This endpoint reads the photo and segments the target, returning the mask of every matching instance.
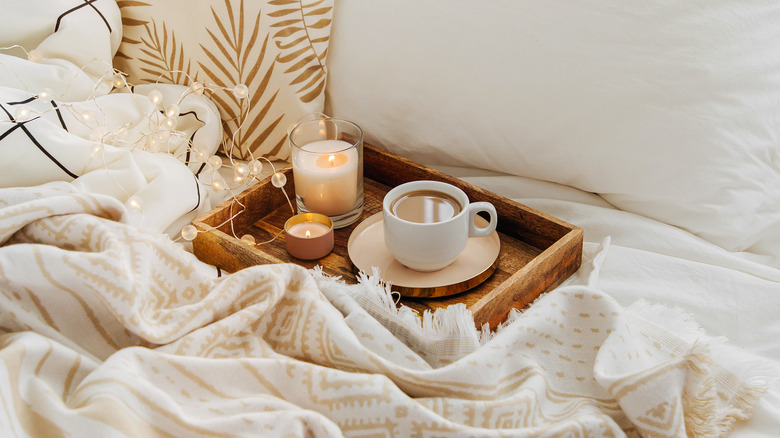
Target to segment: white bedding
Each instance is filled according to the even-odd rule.
[[[557,184],[481,170],[437,166],[441,170],[582,227],[584,231],[586,248],[594,248],[608,236],[610,243],[601,261],[597,279],[593,285],[626,306],[640,299],[679,308],[689,314],[709,335],[726,337],[733,344],[742,347],[745,357],[759,356],[772,362],[774,376],[780,375],[780,270],[750,261],[742,255],[729,252],[680,229],[634,214],[618,210],[607,203],[599,196]],[[780,379],[775,379],[770,391],[759,403],[753,420],[735,431],[734,436],[776,436],[780,428]]]
[[[600,196],[555,183],[467,168],[441,168],[449,173],[584,228],[586,241],[583,267],[562,290],[551,293],[480,348],[477,332],[467,324],[437,330],[441,339],[427,338],[433,328],[406,326],[408,314],[382,307],[383,288],[343,286],[291,265],[258,267],[222,277],[159,233],[176,229],[224,195],[207,188],[211,173],[181,163],[181,144],[172,144],[172,154],[139,150],[124,142],[103,145],[106,160],[94,160],[95,128],[64,130],[50,104],[40,98],[29,105],[43,117],[26,123],[34,137],[47,140],[44,148],[68,169],[78,169],[77,179],[69,176],[23,134],[19,122],[0,115],[0,133],[16,130],[0,140],[0,375],[0,427],[22,436],[56,432],[126,436],[151,435],[353,435],[385,432],[399,436],[425,434],[518,436],[548,433],[652,433],[642,418],[671,411],[671,433],[681,436],[697,417],[701,431],[718,425],[727,431],[733,419],[749,417],[748,422],[737,422],[733,436],[776,436],[780,428],[780,382],[773,380],[750,414],[752,402],[767,381],[780,374],[780,269],[758,262],[771,259],[754,253],[731,253],[687,231],[647,217],[617,209]],[[83,126],[76,116],[98,104],[110,130],[127,123],[142,136],[157,132],[144,123],[159,111],[144,96],[108,92],[106,64],[118,42],[115,34],[82,47],[59,38],[47,39],[49,17],[36,15],[32,4],[0,0],[0,5],[21,15],[0,14],[0,44],[38,44],[44,49],[31,61],[0,52],[0,104],[8,109],[48,88],[73,108],[73,126]],[[207,156],[217,149],[220,122],[208,100],[192,96],[180,109],[195,111],[199,118],[183,120],[180,129]],[[591,310],[601,316],[579,364],[568,363],[582,348],[567,331],[591,317],[578,306],[586,296]],[[75,15],[59,35],[104,27],[103,19],[92,13]],[[121,23],[113,1],[96,2],[116,29]],[[67,60],[83,62],[84,51],[100,62],[82,71]],[[614,388],[639,377],[631,396]],[[707,399],[705,416],[684,403]],[[651,370],[670,368],[669,380],[650,378]],[[133,196],[143,204],[141,218],[128,202]],[[658,352],[640,360],[639,349],[650,351],[656,340]],[[168,88],[174,99],[187,88]],[[723,348],[708,338],[723,337]],[[517,378],[530,368],[533,378]]]

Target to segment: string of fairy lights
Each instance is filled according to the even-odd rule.
[[[11,119],[3,120],[0,116],[0,122],[24,124],[53,111],[69,111],[79,123],[91,130],[89,138],[93,143],[90,150],[90,158],[102,158],[106,173],[126,196],[125,206],[133,213],[143,214],[143,204],[140,198],[127,192],[117,180],[113,179],[104,158],[105,145],[144,150],[153,153],[168,153],[185,144],[184,155],[190,158],[176,157],[186,164],[203,163],[212,171],[210,183],[205,183],[217,192],[229,191],[229,197],[238,205],[239,210],[222,223],[210,228],[215,230],[230,222],[232,235],[237,238],[231,222],[246,209],[235,194],[257,181],[264,171],[266,161],[271,168],[271,185],[280,189],[286,185],[287,179],[284,173],[276,168],[273,162],[264,157],[255,158],[250,149],[250,161],[235,161],[232,153],[236,142],[235,138],[246,121],[241,119],[241,114],[249,114],[250,92],[246,85],[239,83],[231,88],[192,79],[185,71],[172,71],[184,75],[189,83],[175,102],[164,105],[164,94],[155,87],[145,95],[156,110],[149,113],[145,124],[140,124],[144,129],[135,129],[132,121],[110,130],[101,121],[102,117],[90,109],[80,110],[74,105],[61,98],[68,93],[76,74],[61,93],[55,93],[49,88],[32,90],[18,73],[3,65],[16,76],[32,99],[53,100],[59,105],[43,110],[37,110],[25,104],[17,106]],[[193,145],[192,138],[176,129],[181,102],[190,94],[201,96],[218,91],[231,92],[242,107],[236,119],[230,120],[238,124],[232,136],[221,140],[221,145],[228,159],[227,164],[221,155],[215,154],[208,156]],[[97,80],[90,95],[85,101],[92,102],[99,112],[103,112],[97,102],[97,92],[100,86],[107,83],[111,85],[111,92],[124,92],[134,94],[134,86],[127,81],[127,75],[106,62],[96,61],[106,65],[108,72]],[[27,51],[23,46],[14,45],[0,48],[0,52],[21,49],[31,62],[42,63],[47,60],[36,50]],[[182,228],[179,238],[192,242],[200,231],[191,224]],[[246,234],[239,239],[250,246],[264,244],[275,240],[278,235],[266,242],[256,243],[252,235]],[[232,180],[228,182],[219,170],[232,167]],[[282,190],[293,212],[294,208],[286,192]],[[79,68],[83,73],[91,64]],[[159,78],[153,85],[161,83]]]

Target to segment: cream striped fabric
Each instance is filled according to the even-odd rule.
[[[583,287],[569,287],[547,295],[477,351],[436,369],[396,338],[350,297],[373,292],[367,285],[349,287],[292,265],[259,266],[218,278],[216,269],[201,263],[166,238],[120,223],[126,210],[110,197],[79,193],[67,182],[35,187],[0,189],[0,428],[15,436],[380,436],[384,437],[475,436],[717,436],[746,416],[761,387],[750,386],[712,361],[706,343],[692,345],[648,322],[637,320],[603,293]]]

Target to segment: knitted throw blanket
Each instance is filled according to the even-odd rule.
[[[124,224],[126,209],[111,197],[79,193],[70,183],[54,183],[37,187],[0,189],[0,428],[13,436],[410,436],[721,436],[748,414],[765,385],[759,368],[734,363],[727,346],[705,339],[680,312],[644,305],[625,310],[601,291],[575,285],[546,294],[524,313],[516,313],[496,334],[476,339],[477,331],[443,315],[428,316],[425,324],[409,324],[408,309],[395,310],[386,288],[374,277],[352,286],[293,265],[256,266],[222,277],[165,237]]]

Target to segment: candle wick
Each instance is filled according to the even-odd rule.
[[[335,163],[335,157],[334,155],[330,155],[328,159],[328,161],[331,167],[333,167]]]
[[[305,237],[308,238],[312,237],[311,236],[310,230],[309,232],[308,229],[305,233]]]

